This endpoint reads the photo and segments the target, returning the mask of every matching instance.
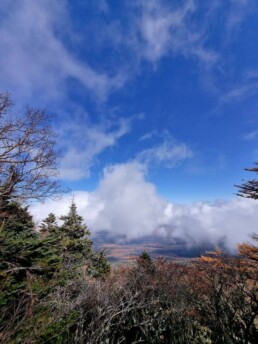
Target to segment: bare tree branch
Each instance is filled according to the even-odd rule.
[[[8,116],[12,103],[9,94],[0,93],[0,193],[1,201],[11,198],[22,200],[36,199],[41,200],[47,197],[54,197],[65,191],[58,180],[58,167],[57,169],[58,154],[55,148],[55,135],[50,125],[50,117],[45,110],[34,109],[29,107],[25,110],[25,114],[14,118]]]

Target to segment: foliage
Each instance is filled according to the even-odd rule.
[[[136,261],[135,265],[111,270],[103,252],[94,253],[87,226],[83,222],[83,218],[78,215],[76,205],[72,202],[67,215],[60,218],[63,223],[59,224],[54,214],[50,214],[41,224],[39,233],[35,232],[31,216],[27,208],[9,201],[1,211],[0,292],[1,310],[1,342],[6,343],[103,343],[158,343],[177,344],[184,343],[207,344],[256,343],[258,338],[257,322],[258,318],[258,270],[256,257],[257,247],[253,244],[243,244],[239,246],[241,257],[229,257],[220,252],[214,252],[188,264],[178,264],[160,259],[154,262],[147,252],[143,252]]]
[[[250,257],[227,257],[221,252],[215,252],[187,264],[178,264],[160,259],[155,262],[144,251],[134,266],[122,267],[112,270],[110,274],[105,273],[109,271],[103,253],[96,254],[89,243],[87,256],[79,244],[77,255],[71,250],[72,258],[69,262],[65,259],[60,261],[53,275],[30,273],[30,279],[26,275],[23,290],[30,291],[29,297],[21,299],[19,306],[25,311],[15,314],[16,320],[8,323],[16,330],[11,331],[9,325],[5,329],[10,335],[2,338],[11,338],[16,343],[87,343],[91,344],[104,343],[160,343],[177,344],[184,343],[207,344],[256,343],[258,338],[257,323],[258,311],[257,262]],[[46,232],[43,237],[35,237],[47,247],[47,240],[52,240],[52,250],[58,250],[58,258],[63,249],[68,254],[70,247],[65,246],[67,241],[65,234],[68,218],[71,213],[77,221],[76,228],[87,230],[77,212],[75,205],[70,209],[63,225],[57,225],[55,221],[43,221],[51,227],[55,222],[55,230]],[[85,236],[73,235],[68,229],[69,240],[90,240]],[[43,256],[37,254],[32,263],[42,267]],[[67,274],[67,269],[74,273]],[[86,265],[82,266],[83,261]]]
[[[212,330],[211,334],[212,342],[217,343],[255,343],[258,338],[258,334],[255,320],[258,315],[258,291],[257,287],[258,273],[257,266],[252,262],[232,257],[223,257],[222,252],[215,252],[212,257],[202,257],[200,264],[197,268],[198,283],[195,284],[195,291],[197,295],[198,305],[197,309],[205,326]]]
[[[56,302],[52,297],[53,293],[68,287],[81,276],[88,279],[90,275],[99,277],[109,271],[109,266],[103,253],[95,253],[92,247],[92,242],[89,238],[90,233],[83,223],[83,218],[78,215],[75,203],[73,201],[66,216],[61,217],[63,223],[60,227],[55,216],[52,212],[42,223],[38,231],[35,230],[32,218],[28,211],[28,207],[23,205],[30,199],[41,199],[59,194],[62,189],[56,177],[58,173],[57,166],[57,153],[55,149],[54,134],[50,126],[50,118],[46,111],[28,107],[23,115],[15,116],[10,113],[12,103],[8,94],[0,93],[0,307],[0,342],[25,343],[31,334],[39,333],[32,341],[37,337],[45,341],[50,334],[56,332],[62,325],[63,329],[57,340],[62,343],[66,327],[75,319],[73,313],[68,313],[55,321],[55,310],[51,305]],[[41,325],[41,330],[34,331],[36,319]]]
[[[103,343],[166,343],[173,344],[188,343],[203,344],[256,343],[258,334],[256,322],[258,313],[257,306],[257,267],[246,262],[239,258],[233,258],[225,257],[221,252],[208,256],[203,257],[197,262],[192,262],[186,265],[159,260],[154,263],[156,271],[152,272],[139,268],[137,264],[132,267],[122,267],[114,270],[103,279],[92,279],[81,275],[48,296],[49,312],[40,328],[31,327],[29,339],[40,338],[39,343],[44,342],[51,337],[52,343],[88,343],[92,344]]]
[[[258,198],[258,180],[254,179],[252,179],[245,182],[241,185],[237,185],[238,189],[239,189],[238,194],[238,196],[249,198],[257,200]],[[247,168],[246,171],[248,171],[258,173],[258,167],[253,167],[255,168]],[[255,164],[258,165],[258,163]]]
[[[103,251],[96,253],[92,256],[90,265],[88,267],[87,271],[91,277],[100,277],[110,272],[111,268],[109,263],[108,263],[104,253]]]
[[[58,317],[52,308],[53,298],[53,289],[60,293],[62,289],[70,288],[78,278],[90,276],[95,277],[100,277],[109,272],[110,267],[103,253],[94,253],[92,246],[92,242],[89,238],[89,231],[83,223],[83,218],[78,215],[75,203],[73,201],[67,215],[62,217],[63,224],[58,225],[55,215],[51,214],[42,222],[39,233],[35,231],[32,218],[28,211],[28,207],[23,207],[17,203],[11,202],[4,202],[5,206],[1,208],[0,257],[0,300],[1,308],[0,337],[2,342],[7,342],[11,338],[15,338],[16,343],[20,342],[24,343],[29,333],[34,333],[37,338],[42,338],[42,342],[53,333],[54,343],[58,342],[62,343],[67,333],[66,326],[70,327],[74,317],[73,312]],[[42,325],[40,330],[35,327],[35,320]],[[55,332],[59,333],[57,338]]]
[[[47,218],[43,220],[39,227],[40,232],[43,237],[44,237],[50,234],[51,235],[57,235],[59,230],[58,224],[57,223],[57,219],[55,215],[56,214],[50,213],[47,217]]]
[[[258,247],[251,243],[243,243],[239,245],[239,251],[242,256],[247,258],[253,261],[258,262]],[[253,233],[252,238],[254,241],[258,242],[258,235]]]
[[[44,260],[45,250],[40,239],[33,229],[32,218],[27,209],[22,207],[18,203],[8,202],[4,202],[4,206],[2,206],[0,214],[0,221],[1,225],[0,240],[0,303],[1,307],[0,316],[1,319],[0,330],[7,329],[12,330],[19,322],[29,310],[32,305],[34,298],[32,290],[34,282],[36,278],[40,279],[43,273],[41,264],[41,260]]]
[[[146,273],[149,274],[153,274],[155,271],[155,265],[154,265],[152,260],[149,254],[145,251],[143,251],[139,257],[138,256],[136,263],[137,261],[136,269],[142,270]]]

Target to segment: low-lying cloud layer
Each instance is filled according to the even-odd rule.
[[[140,163],[128,163],[108,167],[104,171],[103,177],[95,191],[91,192],[80,191],[73,193],[77,204],[79,213],[84,217],[87,224],[93,233],[103,230],[110,232],[115,237],[125,236],[127,240],[137,239],[153,235],[162,239],[171,240],[178,239],[186,241],[191,246],[209,242],[215,245],[221,242],[230,250],[234,251],[238,243],[248,240],[248,235],[257,230],[258,216],[258,202],[251,200],[235,198],[230,201],[201,202],[188,205],[181,205],[166,201],[158,193],[154,185],[146,180],[145,169]],[[32,205],[31,210],[37,221],[47,216],[48,212],[55,212],[58,216],[67,212],[72,199],[72,195],[67,195],[59,202],[49,201],[43,204]]]

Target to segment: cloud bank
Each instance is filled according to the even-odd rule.
[[[229,201],[202,202],[186,205],[175,204],[162,198],[158,193],[154,185],[146,180],[145,169],[140,163],[128,163],[107,167],[97,189],[92,192],[79,191],[74,193],[79,213],[84,217],[87,224],[93,233],[104,230],[109,232],[116,237],[124,236],[127,240],[137,239],[148,236],[153,236],[168,240],[179,239],[185,241],[191,246],[207,243],[217,244],[223,242],[227,249],[234,251],[238,243],[248,240],[248,234],[257,231],[258,215],[258,202],[251,200],[236,198]],[[38,222],[50,212],[55,212],[58,216],[66,213],[73,195],[67,195],[59,202],[49,201],[44,204],[32,205],[31,211]]]

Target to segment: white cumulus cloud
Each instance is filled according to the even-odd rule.
[[[258,215],[258,202],[240,198],[234,198],[229,201],[201,202],[187,205],[181,205],[170,202],[162,198],[158,193],[154,185],[146,179],[145,170],[142,165],[135,163],[128,163],[107,167],[97,189],[92,192],[78,192],[74,193],[79,212],[84,218],[93,233],[103,230],[108,230],[114,237],[124,236],[129,240],[154,235],[166,240],[181,239],[186,241],[190,245],[196,245],[209,242],[215,245],[223,241],[227,248],[234,251],[238,243],[248,240],[248,234],[257,231]],[[72,199],[72,195],[67,195],[59,202],[49,201],[43,204],[35,204],[30,208],[37,222],[46,216],[50,212],[54,212],[58,215],[65,214]]]

